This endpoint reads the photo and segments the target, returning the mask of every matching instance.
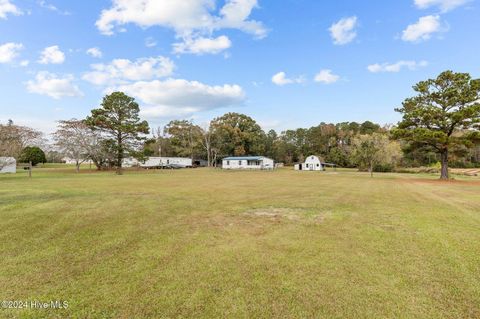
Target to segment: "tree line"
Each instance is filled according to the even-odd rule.
[[[82,161],[91,160],[99,169],[114,168],[121,174],[122,160],[128,155],[142,160],[149,156],[174,156],[205,160],[209,166],[214,166],[225,156],[263,155],[288,165],[304,161],[305,157],[313,154],[321,157],[323,161],[343,167],[354,167],[372,172],[377,171],[392,171],[398,166],[422,166],[441,163],[441,178],[448,178],[448,165],[464,167],[480,167],[480,80],[471,78],[470,74],[445,71],[436,78],[420,82],[413,87],[416,96],[406,99],[396,111],[402,115],[402,120],[395,126],[384,126],[368,121],[363,122],[321,123],[316,126],[283,131],[278,133],[274,130],[264,131],[254,119],[244,114],[228,113],[214,119],[204,126],[199,125],[190,120],[173,120],[163,127],[151,130],[147,122],[140,119],[138,105],[133,98],[119,91],[105,96],[100,107],[91,111],[90,116],[80,120],[75,119],[59,121],[57,130],[53,135],[53,143],[46,154],[52,161],[60,155],[75,159],[78,170]],[[0,154],[21,157],[27,147],[45,142],[41,133],[30,128],[17,126],[10,122],[0,126]]]

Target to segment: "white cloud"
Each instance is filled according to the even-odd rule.
[[[156,46],[157,44],[157,43],[154,38],[150,37],[149,37],[145,39],[145,46],[151,48]]]
[[[42,51],[41,56],[38,62],[41,64],[62,64],[65,60],[65,55],[59,48],[59,46],[55,45],[56,46],[51,46],[46,48]]]
[[[101,58],[103,55],[102,51],[98,48],[97,47],[94,47],[90,48],[85,52],[89,55],[95,58]]]
[[[6,43],[2,45],[0,45],[0,63],[9,63],[13,61],[18,55],[19,51],[23,49],[23,45],[19,43],[15,43],[9,42],[11,43]]]
[[[39,6],[43,8],[57,13],[63,15],[70,15],[70,12],[66,11],[63,11],[59,9],[54,5],[44,0],[39,0],[41,1],[38,1]]]
[[[358,20],[356,16],[351,16],[353,17],[344,18],[333,24],[329,29],[331,36],[334,41],[334,44],[339,45],[344,45],[349,43],[355,39],[357,35],[356,30],[355,30],[358,25]]]
[[[177,37],[182,39],[187,44],[190,39],[194,43],[198,40],[212,39],[212,33],[222,29],[237,29],[253,35],[257,38],[264,38],[268,32],[261,22],[249,19],[252,10],[257,7],[257,0],[227,0],[223,7],[217,10],[215,0],[184,0],[180,1],[162,0],[113,0],[112,8],[102,11],[100,18],[96,21],[96,25],[100,32],[106,35],[111,35],[127,24],[132,23],[144,28],[159,26],[173,29]],[[190,53],[191,50],[185,49],[185,53]],[[219,45],[218,37],[215,45]],[[221,44],[225,47],[225,41]]]
[[[225,5],[222,8],[220,12],[221,18],[216,22],[215,28],[229,28],[238,29],[251,34],[258,38],[263,38],[267,35],[267,31],[261,22],[253,20],[248,20],[249,17],[253,9],[258,7],[257,0],[227,0]]]
[[[305,79],[301,76],[298,77],[293,79],[287,77],[286,73],[284,72],[279,72],[272,76],[272,79],[271,79],[273,83],[279,86],[283,86],[289,84],[297,83],[301,83],[305,82]]]
[[[445,31],[441,24],[440,16],[429,15],[422,17],[415,23],[410,25],[403,31],[402,36],[402,41],[412,42],[416,42],[423,41],[427,40],[431,38],[432,34]]]
[[[231,47],[231,43],[230,39],[226,36],[220,36],[216,38],[208,38],[200,37],[192,39],[193,38],[188,38],[184,39],[184,42],[178,43],[173,44],[173,51],[178,54],[185,53],[195,54],[200,55],[207,53],[212,54],[217,54]]]
[[[340,76],[333,74],[332,70],[326,69],[325,70],[321,70],[314,78],[315,82],[317,82],[325,84],[332,84],[340,80]]]
[[[25,67],[27,67],[30,63],[30,61],[28,60],[23,60],[20,62],[20,66]]]
[[[211,86],[195,81],[189,81],[181,79],[169,79],[162,81],[158,80],[150,81],[142,81],[117,87],[115,90],[120,90],[139,99],[148,106],[142,108],[142,114],[150,118],[171,116],[176,115],[186,115],[201,111],[232,106],[239,105],[245,100],[245,93],[239,85],[231,85],[227,84],[220,86]]]
[[[402,60],[395,63],[386,63],[380,64],[378,63],[370,65],[366,68],[371,72],[374,73],[387,72],[391,72],[395,73],[400,71],[404,68],[406,68],[410,70],[416,70],[421,67],[425,67],[429,64],[428,63],[427,61],[422,61],[418,62],[414,61],[406,61]]]
[[[82,78],[87,81],[100,86],[124,84],[130,81],[144,81],[162,77],[170,76],[175,68],[174,62],[168,58],[160,56],[159,57],[141,58],[134,61],[131,61],[127,59],[116,59],[108,64],[95,64],[91,65],[92,71],[85,73]]]
[[[63,97],[72,97],[83,96],[83,94],[77,86],[73,84],[74,78],[72,75],[67,75],[62,77],[48,72],[40,72],[36,74],[35,80],[31,80],[26,83],[27,88],[28,92],[37,94],[44,95],[51,97],[55,99],[59,99]]]
[[[9,1],[11,0],[0,0],[0,19],[5,19],[7,18],[7,14],[19,15],[23,14],[23,12],[11,2]]]
[[[414,0],[415,5],[420,9],[426,9],[435,6],[435,7],[439,7],[442,12],[447,12],[463,5],[471,1],[469,0]]]

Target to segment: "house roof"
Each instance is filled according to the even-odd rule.
[[[223,159],[225,160],[262,160],[266,158],[267,157],[261,156],[245,156],[241,157],[227,157]]]

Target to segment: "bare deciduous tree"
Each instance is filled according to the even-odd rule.
[[[26,146],[40,146],[44,142],[42,138],[43,134],[36,130],[28,127],[16,125],[10,120],[6,125],[0,124],[0,156],[9,156],[17,158]]]

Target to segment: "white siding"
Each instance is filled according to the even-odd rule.
[[[165,166],[174,165],[182,167],[191,167],[192,165],[192,161],[190,158],[168,157],[149,157],[145,162],[140,164],[141,167],[161,167]]]
[[[14,158],[10,157],[0,157],[0,174],[11,173],[16,173],[16,161]]]
[[[259,159],[244,159],[246,158],[238,159],[224,159],[222,162],[222,169],[248,169],[255,170],[270,169],[274,169],[274,160],[264,157]]]
[[[317,171],[323,171],[323,167],[320,160],[317,156],[311,156],[307,157],[307,158],[303,164],[296,164],[295,166],[295,170]]]

